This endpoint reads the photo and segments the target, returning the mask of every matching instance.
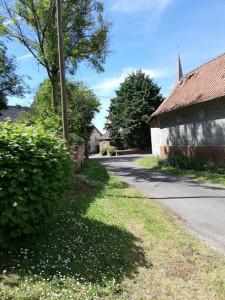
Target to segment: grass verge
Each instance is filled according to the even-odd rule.
[[[76,181],[89,186],[88,194],[75,196],[62,203],[56,217],[55,224],[41,235],[24,240],[19,240],[11,245],[9,249],[0,250],[0,299],[224,299],[225,293],[225,261],[220,254],[207,248],[196,238],[185,231],[176,217],[163,210],[156,204],[150,201],[146,196],[114,177],[95,161],[88,161],[76,176]]]
[[[186,170],[178,168],[161,166],[157,163],[159,163],[159,158],[156,156],[150,156],[139,160],[136,160],[134,163],[144,167],[151,168],[169,173],[175,175],[186,177],[194,179],[201,180],[206,182],[218,184],[223,185],[225,186],[225,176],[224,174],[220,174],[209,172],[203,172],[190,170]]]

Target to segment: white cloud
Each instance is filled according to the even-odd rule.
[[[109,93],[117,87],[118,87],[121,82],[123,82],[127,75],[132,72],[132,68],[124,68],[121,73],[120,76],[116,77],[113,77],[105,79],[94,87],[95,90],[102,90],[106,92],[104,93]]]
[[[4,20],[3,25],[8,25],[13,23],[13,21],[11,18],[10,20],[5,21]],[[18,16],[14,19],[18,21],[22,20],[22,17]]]
[[[32,57],[32,54],[31,53],[23,56],[21,56],[16,58],[16,60],[20,60]]]
[[[164,10],[173,0],[115,0],[114,3],[111,8],[112,10],[122,12],[130,12],[144,10],[151,10],[156,12],[157,13],[158,13]]]
[[[9,21],[5,21],[4,20],[3,25],[8,25],[12,23],[14,21],[11,20],[7,20]]]
[[[120,83],[122,83],[128,75],[132,73],[137,71],[138,70],[131,67],[126,67],[128,68],[123,68],[121,73],[118,77],[114,77],[106,78],[101,82],[96,85],[97,86],[92,87],[96,92],[97,90],[97,94],[105,96],[111,94],[115,89],[119,87]],[[167,75],[169,73],[165,70],[158,70],[142,69],[142,73],[143,72],[147,75],[148,75],[152,78],[163,77]]]

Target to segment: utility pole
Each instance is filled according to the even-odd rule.
[[[65,69],[64,54],[64,50],[62,28],[61,4],[61,0],[56,0],[57,8],[57,15],[58,43],[59,59],[60,73],[60,78],[61,94],[62,112],[62,116],[63,134],[64,140],[65,138],[68,144],[69,142],[68,121],[67,108],[66,84],[65,75]]]
[[[88,159],[89,157],[89,153],[88,142],[86,140],[86,135],[85,138],[85,143],[84,141],[85,149],[85,158]],[[85,124],[84,130],[85,136],[87,133],[87,127]]]

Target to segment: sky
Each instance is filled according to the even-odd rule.
[[[105,73],[98,73],[84,63],[80,65],[73,79],[83,81],[94,91],[101,103],[101,109],[93,121],[94,125],[102,132],[105,124],[110,101],[115,95],[115,90],[119,89],[120,85],[129,74],[140,69],[152,78],[155,83],[161,88],[161,93],[166,97],[172,89],[174,84],[178,51],[178,45],[182,68],[184,74],[219,56],[225,52],[225,0],[119,0],[106,0],[104,5],[107,18],[113,22],[111,33],[111,47],[112,53],[107,58],[104,67]],[[23,98],[12,97],[8,99],[8,105],[15,105],[30,106],[40,83],[47,78],[47,74],[43,67],[39,66],[26,48],[16,42],[7,43],[9,57],[14,54],[18,65],[17,74],[28,76],[25,80],[31,87],[32,93]]]

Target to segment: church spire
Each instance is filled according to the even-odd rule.
[[[182,68],[181,65],[179,51],[178,54],[177,65],[176,70],[175,85],[178,83],[183,76]],[[179,47],[178,48],[179,50]]]

